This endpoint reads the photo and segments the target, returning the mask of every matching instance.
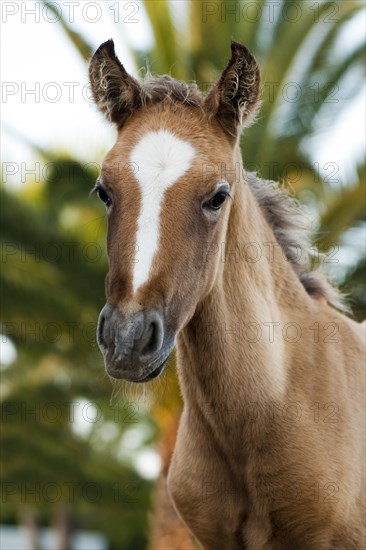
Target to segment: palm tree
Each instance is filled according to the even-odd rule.
[[[307,203],[318,218],[315,236],[321,250],[326,251],[330,244],[343,245],[347,232],[357,229],[363,222],[364,210],[362,202],[365,188],[365,166],[360,164],[356,176],[342,185],[333,185],[325,171],[316,166],[309,145],[321,127],[331,128],[363,81],[364,43],[353,48],[339,48],[348,24],[364,9],[362,0],[332,1],[324,0],[316,2],[281,0],[273,8],[273,3],[263,0],[212,3],[195,0],[175,4],[166,0],[144,0],[142,5],[147,15],[154,37],[154,45],[147,51],[131,49],[137,68],[145,65],[147,58],[154,73],[168,73],[177,78],[196,81],[205,89],[216,78],[227,60],[230,39],[235,39],[247,45],[260,61],[263,77],[263,106],[256,124],[246,131],[243,142],[243,153],[246,167],[260,171],[264,177],[283,180],[303,202]],[[152,547],[162,547],[167,524],[174,523],[169,544],[171,548],[181,548],[183,537],[181,527],[165,497],[164,478],[174,443],[175,432],[181,406],[178,391],[165,392],[165,399],[152,410],[159,426],[163,448],[163,474],[155,494],[152,528]],[[72,297],[62,296],[30,287],[19,292],[19,318],[33,315],[23,304],[35,304],[53,311],[60,321],[72,317],[71,311],[79,308],[80,300],[91,305],[89,318],[95,318],[101,297],[101,276],[106,267],[104,263],[89,270],[94,284],[87,289],[83,279],[82,257],[72,276],[77,291]],[[353,289],[358,315],[364,315],[366,308],[366,295],[360,284],[365,255],[360,254],[356,263],[352,264],[343,276],[344,287]],[[96,44],[92,45],[65,20],[61,20],[61,25],[80,56],[87,62]],[[90,352],[90,342],[80,342],[68,352],[74,357]],[[75,199],[79,213],[87,211],[84,198],[80,199],[74,186]],[[89,365],[77,375],[78,384],[87,385]],[[35,216],[30,225],[41,240],[43,229]],[[16,282],[10,273],[6,282],[6,294],[14,291]],[[60,205],[48,213],[51,220],[58,216]],[[195,545],[185,534],[185,549]],[[13,224],[10,230],[14,236],[20,231]],[[23,217],[21,206],[17,204],[18,216]],[[121,33],[123,26],[116,25],[116,34]],[[334,102],[340,93],[344,101]],[[54,3],[45,2],[54,11]],[[55,287],[60,284],[55,274]],[[69,273],[69,265],[62,268]],[[14,310],[9,302],[9,313]],[[176,389],[176,380],[170,383]],[[100,242],[105,238],[100,232]]]
[[[1,474],[4,491],[2,508],[3,522],[22,521],[32,532],[33,546],[37,548],[37,517],[44,523],[56,523],[62,550],[69,548],[71,530],[74,522],[102,530],[108,537],[112,549],[145,547],[147,516],[152,484],[139,477],[129,460],[119,460],[119,448],[124,432],[143,420],[150,423],[152,434],[155,429],[150,420],[140,413],[134,418],[129,418],[128,404],[122,402],[119,408],[110,406],[110,387],[103,370],[95,342],[96,319],[103,304],[102,287],[107,266],[104,251],[104,234],[98,230],[105,214],[99,202],[86,198],[95,180],[92,171],[73,159],[51,156],[41,152],[52,168],[42,186],[36,183],[17,193],[0,188],[2,215],[0,223],[3,266],[0,277],[2,307],[1,311],[2,339],[10,338],[16,347],[17,356],[11,367],[1,372]],[[104,412],[99,421],[89,421],[88,431],[84,435],[77,432],[76,413],[80,408],[84,418],[90,408]],[[105,431],[112,426],[112,435],[106,439]],[[96,248],[100,258],[93,262]]]

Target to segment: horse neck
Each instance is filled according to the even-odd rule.
[[[273,233],[243,175],[243,181],[238,182],[229,218],[224,250],[220,250],[220,265],[215,284],[209,294],[199,303],[192,319],[179,335],[177,349],[178,369],[184,401],[204,414],[214,406],[229,407],[233,402],[237,408],[253,402],[264,402],[281,399],[286,389],[285,340],[279,338],[273,342],[269,336],[274,327],[271,323],[285,323],[291,319],[291,310],[302,301],[306,309],[309,299],[302,285],[277,244]],[[254,251],[261,257],[253,262]],[[236,159],[242,164],[239,150]]]

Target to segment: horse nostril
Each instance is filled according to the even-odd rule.
[[[141,351],[141,355],[149,355],[149,354],[154,352],[156,348],[157,336],[157,326],[155,322],[152,322],[149,327],[145,337],[145,341],[147,341],[147,343]]]
[[[160,349],[162,345],[163,341],[163,324],[160,315],[156,312],[149,312],[146,317],[146,321],[147,327],[144,333],[142,341],[142,345],[140,353],[140,358],[147,358],[152,355]]]
[[[104,348],[108,348],[107,347],[104,337],[105,316],[102,312],[99,318],[97,330],[97,337],[98,345]]]

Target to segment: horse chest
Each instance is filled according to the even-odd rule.
[[[228,456],[222,447],[213,445],[209,432],[198,422],[190,422],[185,414],[183,414],[168,479],[169,492],[179,514],[205,550],[221,550],[225,548],[232,550],[287,550],[295,544],[302,544],[301,548],[308,549],[315,547],[329,549],[329,535],[324,514],[324,502],[319,509],[310,494],[298,494],[292,478],[290,468],[280,472],[271,457],[271,445],[250,454],[244,452],[245,447],[238,444],[236,452],[231,451]],[[312,535],[311,540],[305,542],[309,528]],[[293,526],[289,531],[285,526],[289,524]]]
[[[238,449],[238,459],[242,465],[237,469],[232,466],[233,454],[228,460],[225,452],[217,446],[213,446],[208,434],[198,422],[191,424],[183,413],[178,435],[177,442],[168,477],[169,492],[179,514],[203,547],[210,550],[226,548],[233,550],[253,549],[258,550],[267,542],[271,532],[269,520],[257,517],[255,509],[249,505],[250,501],[246,480],[248,476],[248,467]],[[254,546],[249,543],[250,538],[254,540]]]

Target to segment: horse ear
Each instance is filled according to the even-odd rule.
[[[235,139],[240,133],[243,126],[248,126],[252,123],[257,110],[260,104],[259,98],[260,94],[260,74],[259,67],[254,57],[245,46],[233,41],[231,44],[231,57],[229,62],[218,81],[216,82],[208,93],[205,102],[206,109],[209,114],[216,117],[226,132]]]
[[[89,78],[94,99],[100,111],[112,122],[116,123],[118,127],[121,127],[125,121],[141,104],[141,87],[137,80],[128,74],[116,55],[113,40],[108,40],[99,47],[92,58],[89,65]]]

